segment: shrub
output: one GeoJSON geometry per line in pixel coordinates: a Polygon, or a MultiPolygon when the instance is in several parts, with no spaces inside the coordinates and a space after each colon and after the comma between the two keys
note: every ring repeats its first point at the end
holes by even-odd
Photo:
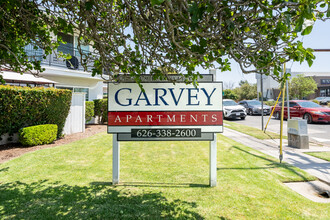
{"type": "Polygon", "coordinates": [[[238,99],[238,95],[232,90],[228,89],[225,89],[223,92],[223,99],[229,99],[236,100],[238,99]]]}
{"type": "Polygon", "coordinates": [[[85,104],[85,116],[86,122],[90,121],[91,119],[94,115],[94,102],[92,101],[86,101],[85,104]]]}
{"type": "Polygon", "coordinates": [[[269,106],[274,106],[276,102],[277,101],[264,101],[265,104],[269,106]]]}
{"type": "Polygon", "coordinates": [[[38,125],[24,128],[20,129],[19,134],[19,141],[22,145],[27,146],[32,146],[45,144],[49,144],[56,140],[58,128],[57,125],[53,124],[46,124],[44,125],[38,125]]]}
{"type": "Polygon", "coordinates": [[[1,85],[0,88],[0,136],[6,133],[10,135],[18,132],[20,128],[37,125],[46,124],[56,124],[58,127],[58,137],[62,133],[66,118],[69,112],[72,94],[70,90],[57,89],[53,88],[36,87],[36,88],[1,85]]]}
{"type": "Polygon", "coordinates": [[[320,103],[319,101],[314,99],[314,100],[311,101],[315,103],[317,104],[321,104],[320,103]]]}
{"type": "Polygon", "coordinates": [[[94,110],[95,116],[98,116],[99,118],[99,123],[105,123],[108,119],[108,100],[106,99],[97,99],[95,100],[94,101],[94,110]]]}

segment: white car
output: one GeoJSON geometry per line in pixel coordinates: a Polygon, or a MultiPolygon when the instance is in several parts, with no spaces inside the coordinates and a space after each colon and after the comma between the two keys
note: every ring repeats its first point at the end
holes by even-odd
{"type": "Polygon", "coordinates": [[[246,112],[246,108],[240,105],[239,105],[234,101],[230,99],[224,99],[223,102],[223,110],[224,118],[232,118],[232,119],[236,118],[240,118],[244,120],[247,114],[246,112]]]}

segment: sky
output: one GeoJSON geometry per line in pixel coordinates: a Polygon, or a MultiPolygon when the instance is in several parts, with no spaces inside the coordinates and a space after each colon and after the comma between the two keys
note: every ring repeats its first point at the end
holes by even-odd
{"type": "MultiPolygon", "coordinates": [[[[302,41],[304,46],[314,49],[330,49],[330,22],[329,20],[325,22],[321,21],[316,21],[314,25],[313,30],[309,35],[299,37],[299,40],[302,41]]],[[[290,62],[286,64],[286,68],[291,68],[291,72],[328,72],[330,76],[330,52],[314,52],[315,58],[313,65],[310,68],[306,62],[301,64],[298,62],[290,62]]],[[[255,74],[243,74],[239,66],[236,62],[232,60],[231,71],[221,72],[217,69],[217,81],[223,81],[224,85],[224,89],[227,86],[232,85],[235,87],[239,86],[238,83],[242,80],[248,80],[249,83],[256,83],[255,74]]],[[[207,74],[208,72],[205,70],[201,70],[201,73],[207,74]]]]}

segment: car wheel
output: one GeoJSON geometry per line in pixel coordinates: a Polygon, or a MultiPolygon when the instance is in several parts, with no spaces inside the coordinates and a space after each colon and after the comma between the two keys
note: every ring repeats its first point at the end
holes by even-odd
{"type": "Polygon", "coordinates": [[[252,116],[253,114],[251,109],[249,109],[248,114],[252,116]]]}
{"type": "Polygon", "coordinates": [[[280,112],[275,112],[275,118],[279,120],[280,120],[280,112]]]}
{"type": "Polygon", "coordinates": [[[245,116],[240,118],[243,120],[245,120],[245,116]]]}
{"type": "Polygon", "coordinates": [[[307,123],[310,124],[314,121],[312,121],[312,116],[310,114],[306,113],[305,115],[304,113],[303,119],[307,120],[307,123]]]}

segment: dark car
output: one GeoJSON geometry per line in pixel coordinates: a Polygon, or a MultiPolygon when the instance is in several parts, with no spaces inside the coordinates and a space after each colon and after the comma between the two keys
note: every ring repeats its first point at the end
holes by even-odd
{"type": "Polygon", "coordinates": [[[319,101],[321,103],[319,104],[326,105],[329,103],[330,103],[330,97],[323,97],[323,99],[319,101]]]}
{"type": "MultiPolygon", "coordinates": [[[[256,114],[261,115],[262,113],[262,103],[260,101],[254,100],[243,100],[238,103],[246,108],[247,114],[251,115],[255,115],[256,114]]],[[[271,107],[267,105],[264,104],[263,107],[263,111],[265,115],[269,115],[270,113],[271,107]]]]}
{"type": "MultiPolygon", "coordinates": [[[[329,123],[330,121],[330,108],[324,107],[321,106],[311,101],[299,100],[293,100],[289,102],[290,112],[290,118],[295,117],[299,117],[307,120],[307,123],[318,122],[325,122],[329,123]]],[[[274,111],[274,116],[276,119],[280,119],[282,102],[281,104],[280,102],[277,106],[271,108],[275,108],[274,111]]],[[[284,119],[288,119],[287,108],[287,102],[285,102],[284,105],[284,119]]]]}

